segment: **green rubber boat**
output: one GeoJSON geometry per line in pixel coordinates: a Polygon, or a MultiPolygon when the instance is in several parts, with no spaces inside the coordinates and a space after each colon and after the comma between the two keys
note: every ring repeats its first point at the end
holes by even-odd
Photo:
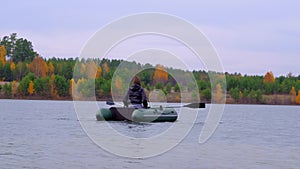
{"type": "Polygon", "coordinates": [[[109,121],[124,121],[145,122],[173,122],[177,120],[178,115],[174,108],[157,108],[139,109],[120,107],[113,107],[109,108],[103,108],[99,110],[96,114],[96,118],[99,122],[104,120],[109,121]]]}

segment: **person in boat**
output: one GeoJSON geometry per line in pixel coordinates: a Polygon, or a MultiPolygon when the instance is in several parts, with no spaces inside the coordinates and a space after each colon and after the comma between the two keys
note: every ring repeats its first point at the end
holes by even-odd
{"type": "Polygon", "coordinates": [[[135,75],[133,82],[133,84],[129,89],[123,101],[125,107],[128,107],[128,102],[130,103],[129,107],[138,108],[148,108],[148,99],[143,88],[141,87],[141,83],[139,78],[136,76],[135,75]]]}

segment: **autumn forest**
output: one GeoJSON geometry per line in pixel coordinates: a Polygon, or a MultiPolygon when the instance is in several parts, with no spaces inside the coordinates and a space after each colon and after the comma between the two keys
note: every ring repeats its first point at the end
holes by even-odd
{"type": "Polygon", "coordinates": [[[133,78],[131,73],[141,69],[138,74],[142,82],[142,86],[146,89],[148,95],[152,90],[160,90],[169,102],[177,102],[181,101],[182,93],[192,101],[199,94],[201,101],[210,102],[225,99],[227,103],[253,104],[300,104],[300,76],[294,76],[290,73],[285,76],[275,77],[271,71],[267,71],[264,76],[257,76],[242,75],[239,73],[228,73],[208,72],[203,70],[187,71],[166,67],[163,65],[152,65],[113,59],[104,59],[54,58],[44,58],[35,51],[31,42],[23,38],[18,38],[17,33],[10,34],[12,35],[0,37],[0,98],[11,99],[51,99],[70,100],[75,97],[80,98],[89,98],[95,96],[97,100],[105,100],[111,98],[112,92],[122,97],[127,90],[128,86],[124,84],[124,77],[128,79],[133,78]],[[175,73],[179,78],[183,79],[191,73],[194,77],[197,85],[188,81],[183,80],[179,83],[170,75],[175,73]],[[120,75],[115,76],[114,74],[120,64],[124,62],[129,65],[129,69],[124,69],[120,75]],[[216,79],[225,77],[226,82],[216,80],[211,81],[212,76],[216,79]]]}

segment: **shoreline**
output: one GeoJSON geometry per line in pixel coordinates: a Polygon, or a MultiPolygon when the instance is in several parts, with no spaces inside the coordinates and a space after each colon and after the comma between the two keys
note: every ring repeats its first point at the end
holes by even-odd
{"type": "MultiPolygon", "coordinates": [[[[39,96],[28,96],[24,97],[0,97],[0,100],[32,100],[51,101],[74,101],[74,99],[73,98],[69,96],[57,98],[47,98],[39,96]]],[[[265,105],[290,106],[300,106],[296,104],[272,103],[254,103],[256,102],[251,103],[239,102],[234,102],[230,99],[226,99],[226,103],[224,104],[235,105],[265,105]]],[[[99,102],[103,101],[112,100],[110,97],[106,97],[100,98],[96,98],[96,100],[93,98],[87,98],[76,100],[77,101],[99,101],[99,102]]],[[[182,103],[174,99],[168,99],[167,103],[182,103]]],[[[211,102],[209,101],[199,101],[206,104],[211,104],[211,102]]],[[[191,103],[194,101],[189,101],[191,102],[181,102],[183,103],[191,103]]],[[[157,102],[161,102],[159,101],[154,101],[157,102]]],[[[217,104],[219,103],[214,103],[217,104]]]]}

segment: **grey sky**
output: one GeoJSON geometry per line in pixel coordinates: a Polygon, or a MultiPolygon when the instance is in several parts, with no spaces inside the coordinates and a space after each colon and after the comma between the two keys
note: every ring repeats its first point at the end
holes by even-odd
{"type": "Polygon", "coordinates": [[[193,24],[205,34],[215,47],[224,66],[225,71],[232,72],[240,72],[243,74],[257,74],[261,75],[270,69],[276,75],[286,75],[289,71],[296,75],[300,74],[300,64],[298,61],[300,54],[300,10],[299,12],[300,1],[286,1],[266,0],[262,2],[257,0],[233,1],[223,1],[219,0],[205,1],[150,0],[152,1],[138,0],[116,1],[115,0],[105,1],[94,0],[78,1],[69,1],[53,0],[49,1],[31,0],[26,1],[20,0],[1,1],[1,18],[0,36],[9,35],[10,33],[17,32],[19,37],[23,37],[32,41],[36,50],[44,57],[75,57],[79,55],[80,51],[88,39],[99,29],[112,21],[125,16],[137,13],[146,12],[161,12],[177,16],[182,18],[193,24]]]}

